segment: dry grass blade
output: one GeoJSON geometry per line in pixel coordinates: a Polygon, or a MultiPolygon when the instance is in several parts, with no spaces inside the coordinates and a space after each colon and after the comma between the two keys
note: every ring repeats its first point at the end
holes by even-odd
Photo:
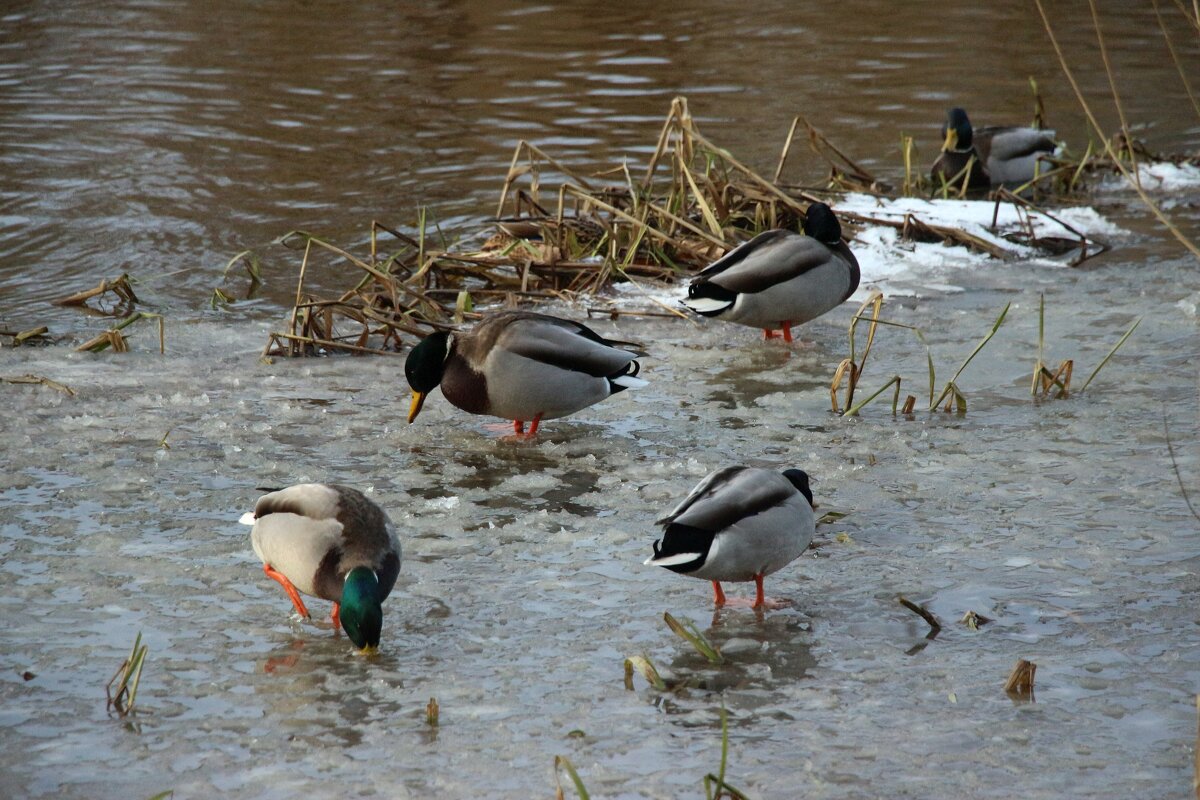
{"type": "Polygon", "coordinates": [[[22,331],[0,331],[0,336],[7,336],[12,338],[12,346],[16,347],[39,340],[46,336],[49,332],[49,328],[43,325],[35,328],[22,331]]]}
{"type": "Polygon", "coordinates": [[[66,385],[45,377],[29,374],[20,376],[0,378],[6,383],[15,384],[36,384],[45,386],[68,396],[75,396],[75,391],[66,385]]]}
{"type": "Polygon", "coordinates": [[[85,306],[88,300],[110,293],[117,297],[117,305],[112,313],[121,313],[116,309],[124,309],[126,314],[130,308],[140,302],[133,290],[129,274],[123,274],[119,277],[111,280],[106,279],[101,281],[96,287],[76,293],[52,302],[56,305],[63,306],[85,306]]]}
{"type": "Polygon", "coordinates": [[[634,690],[633,677],[635,670],[640,673],[653,688],[659,691],[665,691],[667,687],[657,670],[646,656],[634,656],[626,658],[624,665],[624,682],[627,690],[634,690]]]}
{"type": "Polygon", "coordinates": [[[127,352],[129,348],[123,330],[136,322],[146,319],[157,320],[159,333],[160,354],[165,354],[165,321],[162,315],[150,312],[136,312],[120,322],[114,327],[75,348],[77,352],[89,351],[94,352],[101,352],[111,347],[116,352],[127,352]]]}
{"type": "Polygon", "coordinates": [[[1034,0],[1049,38],[1058,58],[1061,67],[1094,131],[1103,139],[1105,150],[1112,162],[1138,194],[1144,204],[1178,241],[1196,257],[1200,259],[1200,248],[1181,232],[1177,226],[1163,213],[1159,207],[1146,193],[1140,183],[1123,163],[1105,134],[1078,84],[1062,50],[1049,19],[1042,0],[1034,0]]]}
{"type": "Polygon", "coordinates": [[[901,376],[895,375],[890,380],[874,393],[864,399],[854,406],[845,411],[844,416],[849,417],[857,416],[863,407],[870,403],[877,397],[882,394],[889,388],[894,388],[892,404],[892,412],[894,416],[897,412],[901,383],[901,376]]]}
{"type": "Polygon", "coordinates": [[[1175,476],[1180,487],[1181,493],[1188,508],[1194,517],[1200,520],[1200,514],[1193,505],[1178,466],[1168,426],[1166,408],[1165,402],[1163,405],[1162,412],[1164,435],[1175,476]]]}
{"type": "Polygon", "coordinates": [[[1152,0],[1152,4],[1160,30],[1163,35],[1167,48],[1195,112],[1200,118],[1200,106],[1188,80],[1164,21],[1157,0],[1152,0]]]}
{"type": "Polygon", "coordinates": [[[690,622],[686,623],[686,627],[668,613],[664,612],[663,618],[669,628],[676,634],[692,645],[694,649],[711,663],[718,664],[723,663],[724,659],[719,650],[690,622]]]}
{"type": "Polygon", "coordinates": [[[1140,324],[1142,318],[1140,316],[1117,342],[1100,363],[1093,371],[1079,391],[1085,391],[1092,381],[1101,370],[1109,361],[1117,351],[1133,333],[1140,324]]]}
{"type": "Polygon", "coordinates": [[[941,395],[936,401],[931,404],[930,409],[935,408],[952,393],[958,403],[959,412],[966,413],[966,400],[957,387],[957,380],[962,373],[976,356],[994,336],[1003,324],[1012,303],[1008,302],[1005,306],[989,332],[967,357],[947,384],[941,395]]]}
{"type": "Polygon", "coordinates": [[[845,405],[848,409],[853,402],[855,392],[876,334],[876,330],[884,300],[884,295],[876,290],[860,306],[852,317],[848,330],[849,348],[849,357],[841,362],[835,372],[831,386],[831,404],[835,413],[841,413],[837,395],[843,376],[848,374],[848,385],[845,405]],[[856,362],[856,345],[855,336],[858,323],[864,319],[869,322],[867,341],[860,359],[856,362]],[[869,306],[873,309],[870,318],[862,318],[862,312],[869,306]]]}

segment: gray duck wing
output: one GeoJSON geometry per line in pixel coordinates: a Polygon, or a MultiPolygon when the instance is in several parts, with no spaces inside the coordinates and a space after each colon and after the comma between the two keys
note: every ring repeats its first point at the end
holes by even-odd
{"type": "Polygon", "coordinates": [[[1015,126],[991,126],[976,130],[977,135],[987,144],[986,151],[979,147],[981,157],[985,162],[989,157],[1004,161],[1025,157],[1041,152],[1051,153],[1059,146],[1055,138],[1055,131],[1015,126]]]}
{"type": "Polygon", "coordinates": [[[583,373],[596,377],[608,377],[624,372],[635,357],[643,354],[621,348],[635,344],[606,340],[582,324],[545,315],[526,315],[512,321],[496,339],[496,346],[516,355],[566,370],[583,373]]]}
{"type": "Polygon", "coordinates": [[[771,230],[763,233],[740,246],[706,268],[694,278],[693,283],[710,282],[735,293],[756,293],[797,277],[828,262],[832,256],[829,248],[812,237],[782,230],[771,230]]]}
{"type": "Polygon", "coordinates": [[[659,524],[679,524],[714,532],[720,531],[743,519],[753,516],[788,501],[797,491],[793,485],[778,473],[768,470],[743,467],[729,467],[710,474],[693,491],[668,517],[660,520],[659,524]]]}

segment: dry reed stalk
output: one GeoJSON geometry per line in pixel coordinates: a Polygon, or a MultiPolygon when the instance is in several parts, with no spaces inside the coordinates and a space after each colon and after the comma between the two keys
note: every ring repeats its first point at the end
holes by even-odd
{"type": "Polygon", "coordinates": [[[38,376],[30,374],[11,377],[1,377],[0,381],[12,384],[31,384],[42,385],[59,392],[68,396],[75,396],[75,391],[66,385],[42,376],[38,376]]]}
{"type": "Polygon", "coordinates": [[[933,638],[941,631],[942,626],[933,614],[926,609],[902,596],[898,596],[897,602],[922,618],[930,626],[930,634],[928,638],[933,638]]]}
{"type": "Polygon", "coordinates": [[[1134,178],[1121,160],[1101,127],[1077,82],[1067,62],[1044,7],[1042,0],[1034,0],[1046,31],[1054,48],[1062,69],[1094,131],[1103,139],[1105,150],[1112,162],[1135,190],[1145,205],[1186,249],[1200,260],[1200,249],[1178,229],[1145,192],[1139,181],[1134,178]]]}
{"type": "Polygon", "coordinates": [[[1193,92],[1177,53],[1164,21],[1158,5],[1158,0],[1151,0],[1158,24],[1163,35],[1167,48],[1195,112],[1200,118],[1200,104],[1193,92]]]}
{"type": "MultiPolygon", "coordinates": [[[[115,279],[103,279],[96,287],[78,292],[52,302],[56,305],[63,306],[85,306],[87,300],[109,293],[115,294],[119,302],[132,306],[140,302],[133,290],[130,279],[129,274],[123,274],[115,279]]],[[[116,311],[112,313],[120,313],[116,311]]]]}

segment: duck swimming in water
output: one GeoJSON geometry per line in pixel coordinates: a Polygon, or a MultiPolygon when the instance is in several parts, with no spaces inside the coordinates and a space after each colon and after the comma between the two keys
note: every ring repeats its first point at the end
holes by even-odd
{"type": "Polygon", "coordinates": [[[973,128],[964,109],[956,107],[949,110],[941,132],[944,139],[941,153],[930,170],[935,190],[950,182],[957,188],[965,177],[968,191],[984,191],[994,186],[1022,186],[1035,178],[1042,159],[1055,153],[1059,147],[1053,130],[1014,126],[994,126],[973,128]],[[962,175],[970,161],[970,171],[962,175]]]}

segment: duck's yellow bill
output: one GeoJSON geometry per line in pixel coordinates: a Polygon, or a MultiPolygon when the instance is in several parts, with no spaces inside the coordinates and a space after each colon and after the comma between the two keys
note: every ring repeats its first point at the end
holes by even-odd
{"type": "Polygon", "coordinates": [[[949,151],[954,149],[957,147],[958,139],[957,131],[953,128],[948,127],[942,149],[944,151],[949,151]]]}
{"type": "Polygon", "coordinates": [[[412,396],[412,400],[407,421],[411,424],[416,418],[420,412],[427,393],[413,391],[412,396]]]}

